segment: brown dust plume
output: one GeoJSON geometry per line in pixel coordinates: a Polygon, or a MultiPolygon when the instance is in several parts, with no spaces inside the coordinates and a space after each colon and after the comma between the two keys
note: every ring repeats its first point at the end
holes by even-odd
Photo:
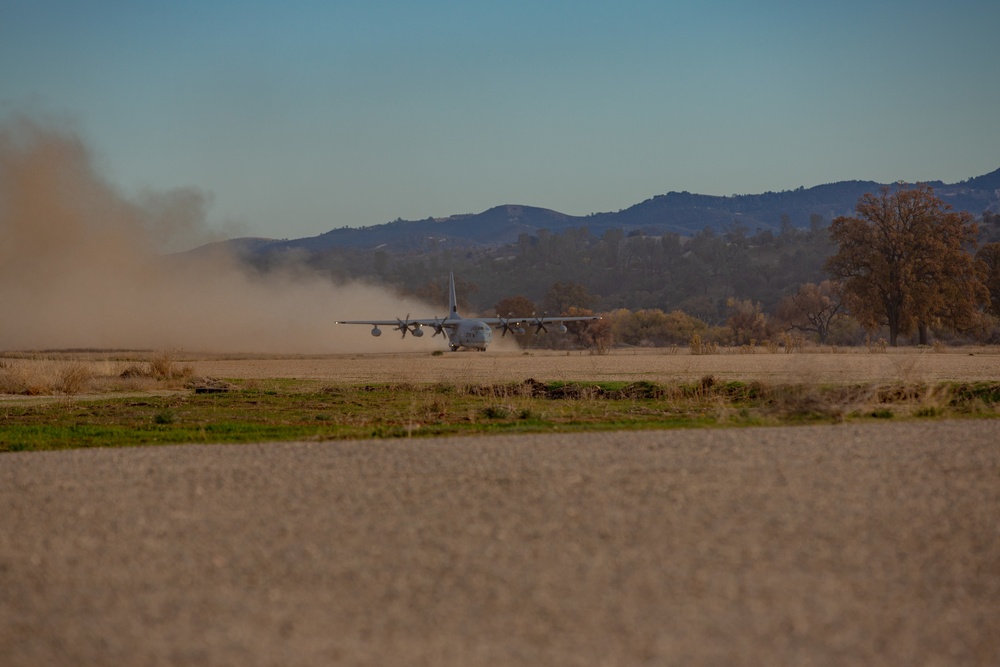
{"type": "Polygon", "coordinates": [[[437,349],[445,346],[439,340],[401,339],[391,331],[374,340],[365,327],[335,326],[336,319],[390,318],[408,313],[432,316],[434,307],[404,299],[361,283],[340,287],[316,275],[255,276],[242,269],[237,261],[222,252],[188,255],[181,261],[165,253],[215,240],[206,222],[207,194],[193,187],[127,198],[100,175],[86,146],[73,132],[19,116],[0,121],[0,350],[89,349],[165,349],[218,352],[319,353],[437,349]]]}

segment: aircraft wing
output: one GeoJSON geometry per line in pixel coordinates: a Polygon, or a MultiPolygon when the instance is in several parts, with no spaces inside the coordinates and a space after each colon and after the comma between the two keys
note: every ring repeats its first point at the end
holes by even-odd
{"type": "Polygon", "coordinates": [[[601,316],[543,316],[519,317],[513,317],[477,318],[477,320],[495,328],[500,328],[505,336],[508,331],[515,333],[524,333],[525,328],[534,326],[534,333],[547,332],[547,325],[553,325],[562,333],[566,332],[565,322],[587,322],[601,320],[601,316]]]}
{"type": "Polygon", "coordinates": [[[415,325],[423,327],[431,327],[437,325],[445,327],[451,326],[455,326],[456,322],[447,322],[441,318],[426,320],[413,320],[406,318],[400,318],[397,320],[338,320],[333,324],[366,324],[371,327],[381,327],[394,326],[398,324],[407,324],[411,326],[415,325]]]}
{"type": "Polygon", "coordinates": [[[350,324],[374,326],[398,326],[398,325],[435,327],[440,326],[446,328],[457,326],[457,321],[451,321],[440,318],[422,319],[399,318],[390,320],[376,320],[372,319],[366,320],[336,321],[335,324],[350,324]]]}
{"type": "Polygon", "coordinates": [[[546,324],[555,324],[574,321],[594,321],[602,319],[600,316],[566,316],[558,317],[543,316],[539,317],[516,317],[502,318],[500,317],[488,318],[477,317],[476,320],[490,325],[491,326],[501,325],[505,323],[514,324],[535,324],[542,320],[546,324]]]}
{"type": "Polygon", "coordinates": [[[458,321],[438,318],[428,319],[410,319],[408,315],[406,318],[398,318],[394,320],[361,320],[337,321],[336,324],[352,324],[367,325],[372,327],[372,336],[381,336],[380,326],[386,326],[400,332],[404,339],[408,332],[416,337],[421,337],[424,333],[423,328],[427,327],[433,330],[433,335],[444,334],[446,330],[450,332],[457,325],[458,321]]]}
{"type": "Polygon", "coordinates": [[[601,319],[601,315],[576,315],[564,317],[551,317],[547,315],[524,317],[477,317],[476,319],[489,325],[500,324],[507,322],[513,323],[518,322],[522,324],[530,324],[541,320],[545,320],[546,324],[560,322],[590,322],[601,319]]]}

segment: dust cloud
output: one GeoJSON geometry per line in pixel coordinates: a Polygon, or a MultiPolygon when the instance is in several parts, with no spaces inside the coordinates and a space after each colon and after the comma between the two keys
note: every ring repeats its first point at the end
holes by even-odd
{"type": "Polygon", "coordinates": [[[89,150],[74,132],[52,123],[17,116],[0,120],[0,350],[96,349],[138,349],[299,354],[436,349],[445,348],[440,339],[402,339],[387,327],[383,336],[375,340],[364,326],[335,326],[336,319],[390,318],[408,313],[432,315],[435,306],[409,301],[366,284],[336,285],[318,275],[293,272],[260,276],[244,270],[234,258],[221,251],[169,255],[175,251],[218,239],[205,222],[210,196],[194,187],[128,198],[102,177],[89,150]]]}

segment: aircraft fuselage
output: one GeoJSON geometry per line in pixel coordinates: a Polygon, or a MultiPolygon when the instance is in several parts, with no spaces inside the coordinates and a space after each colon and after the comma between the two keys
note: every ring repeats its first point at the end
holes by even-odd
{"type": "Polygon", "coordinates": [[[466,347],[485,350],[492,340],[492,329],[488,324],[474,319],[462,320],[458,322],[457,326],[448,331],[450,347],[455,351],[459,347],[466,347]]]}

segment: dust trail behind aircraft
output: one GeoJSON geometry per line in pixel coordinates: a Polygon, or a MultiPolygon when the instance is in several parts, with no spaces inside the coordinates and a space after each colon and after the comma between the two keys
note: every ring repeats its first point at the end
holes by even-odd
{"type": "MultiPolygon", "coordinates": [[[[205,216],[210,197],[194,187],[128,198],[101,176],[87,147],[73,132],[50,123],[20,117],[0,120],[0,350],[76,348],[181,349],[192,351],[303,353],[384,350],[386,341],[359,340],[333,325],[339,315],[429,308],[427,304],[408,302],[375,287],[363,285],[337,286],[320,276],[295,274],[256,276],[243,270],[235,259],[219,253],[179,260],[163,253],[214,240],[205,216]]],[[[433,348],[429,340],[419,347],[433,348]]]]}

